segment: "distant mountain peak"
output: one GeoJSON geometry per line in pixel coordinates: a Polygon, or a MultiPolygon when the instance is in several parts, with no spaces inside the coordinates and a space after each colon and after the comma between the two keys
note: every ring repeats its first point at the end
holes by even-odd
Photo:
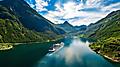
{"type": "Polygon", "coordinates": [[[68,23],[70,22],[66,21],[62,24],[70,24],[68,23]]]}
{"type": "Polygon", "coordinates": [[[67,25],[73,27],[73,25],[72,25],[67,21],[66,20],[63,24],[63,25],[67,25]]]}

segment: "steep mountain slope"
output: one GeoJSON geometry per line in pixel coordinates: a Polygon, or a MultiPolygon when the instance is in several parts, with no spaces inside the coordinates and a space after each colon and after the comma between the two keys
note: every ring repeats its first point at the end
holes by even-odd
{"type": "Polygon", "coordinates": [[[0,42],[28,42],[39,41],[43,42],[44,41],[48,41],[46,40],[51,39],[49,38],[45,35],[41,34],[43,33],[34,32],[36,31],[31,31],[25,28],[21,23],[17,17],[9,10],[5,7],[0,5],[0,42]]]}
{"type": "Polygon", "coordinates": [[[58,35],[66,33],[62,30],[63,29],[57,28],[55,27],[54,24],[40,15],[34,10],[23,0],[2,0],[4,1],[0,1],[0,42],[30,42],[41,41],[41,42],[57,38],[58,35]]]}
{"type": "Polygon", "coordinates": [[[12,13],[17,16],[20,21],[23,25],[24,26],[29,29],[32,30],[34,30],[40,32],[48,33],[49,35],[49,33],[56,34],[60,34],[62,33],[58,30],[60,29],[55,28],[54,24],[40,15],[34,10],[23,0],[4,0],[0,2],[0,4],[4,6],[8,9],[12,11],[10,12],[14,12],[12,13]]]}
{"type": "Polygon", "coordinates": [[[111,13],[107,16],[96,23],[92,24],[89,25],[86,31],[86,36],[92,38],[94,38],[99,39],[97,38],[101,39],[105,39],[111,37],[120,37],[120,10],[116,11],[115,11],[111,13]]]}
{"type": "Polygon", "coordinates": [[[101,54],[106,56],[104,57],[109,56],[106,58],[110,57],[108,58],[114,60],[112,61],[120,62],[120,10],[116,10],[118,11],[115,11],[111,13],[107,16],[96,23],[94,24],[89,25],[89,26],[86,33],[87,37],[94,39],[98,39],[96,40],[98,41],[90,45],[91,48],[95,50],[95,51],[100,53],[101,54]]]}

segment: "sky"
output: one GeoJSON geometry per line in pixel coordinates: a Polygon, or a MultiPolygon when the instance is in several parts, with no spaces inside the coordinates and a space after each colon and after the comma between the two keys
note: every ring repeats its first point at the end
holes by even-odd
{"type": "Polygon", "coordinates": [[[94,23],[108,15],[109,13],[113,11],[120,10],[120,0],[26,0],[26,2],[40,14],[49,20],[56,24],[65,23],[63,22],[67,21],[71,24],[75,26],[84,25],[89,25],[90,23],[94,23]]]}

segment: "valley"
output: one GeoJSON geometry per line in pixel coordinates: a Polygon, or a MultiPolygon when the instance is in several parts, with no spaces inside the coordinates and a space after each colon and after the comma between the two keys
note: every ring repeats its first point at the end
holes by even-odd
{"type": "MultiPolygon", "coordinates": [[[[70,21],[68,20],[62,19],[63,23],[57,24],[51,20],[44,17],[34,8],[25,0],[0,0],[0,67],[90,67],[88,66],[95,67],[108,67],[106,66],[113,67],[120,67],[120,10],[117,10],[113,11],[103,18],[94,23],[92,23],[88,25],[80,25],[76,26],[72,25],[70,21]],[[61,43],[62,42],[63,46],[56,47],[56,51],[52,51],[55,53],[48,55],[50,49],[56,44],[61,43]],[[60,47],[60,50],[57,50],[59,47],[60,47]]],[[[75,18],[71,18],[69,19],[73,19],[75,18]]]]}

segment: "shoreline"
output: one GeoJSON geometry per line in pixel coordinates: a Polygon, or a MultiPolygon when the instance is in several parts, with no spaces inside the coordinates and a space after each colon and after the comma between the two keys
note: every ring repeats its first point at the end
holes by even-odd
{"type": "Polygon", "coordinates": [[[108,56],[100,52],[101,51],[95,51],[97,50],[90,48],[98,54],[102,56],[106,59],[107,59],[112,62],[119,63],[120,63],[120,61],[108,56]]]}
{"type": "Polygon", "coordinates": [[[13,48],[13,43],[0,43],[0,51],[2,51],[9,50],[13,48]]]}
{"type": "Polygon", "coordinates": [[[114,62],[119,63],[120,63],[119,61],[112,58],[106,55],[103,55],[104,57],[114,62]]]}
{"type": "Polygon", "coordinates": [[[59,40],[62,39],[62,38],[59,39],[49,40],[42,42],[34,42],[22,43],[0,43],[0,51],[4,51],[11,50],[13,48],[15,48],[13,47],[21,44],[25,44],[38,43],[45,43],[54,42],[59,40]]]}
{"type": "Polygon", "coordinates": [[[99,52],[95,52],[97,53],[104,57],[104,58],[109,60],[111,62],[120,63],[120,61],[108,56],[99,52]]]}

